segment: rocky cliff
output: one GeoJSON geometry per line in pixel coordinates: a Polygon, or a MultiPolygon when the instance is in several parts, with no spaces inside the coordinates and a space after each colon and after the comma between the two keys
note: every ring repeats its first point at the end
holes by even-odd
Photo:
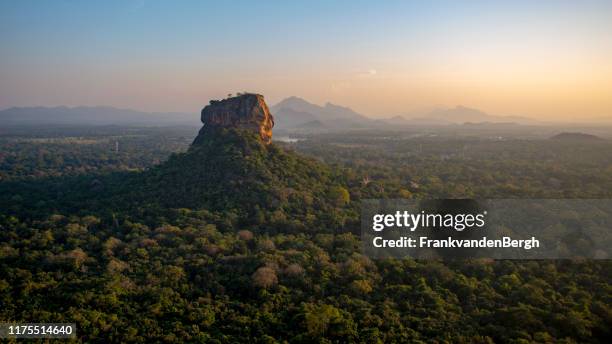
{"type": "Polygon", "coordinates": [[[194,144],[202,143],[208,132],[222,128],[231,128],[244,129],[256,132],[264,143],[269,144],[272,138],[272,128],[274,125],[274,120],[262,95],[256,94],[244,94],[222,100],[212,100],[209,105],[204,108],[201,113],[201,120],[204,125],[194,141],[194,144]]]}

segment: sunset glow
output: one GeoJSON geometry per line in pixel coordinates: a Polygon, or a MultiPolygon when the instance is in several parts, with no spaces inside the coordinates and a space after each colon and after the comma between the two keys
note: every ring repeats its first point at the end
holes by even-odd
{"type": "Polygon", "coordinates": [[[316,103],[334,102],[375,117],[405,114],[425,109],[463,105],[502,115],[521,115],[540,119],[581,120],[612,116],[612,6],[610,2],[582,1],[468,2],[461,5],[454,2],[357,1],[323,1],[302,3],[267,1],[257,5],[244,2],[208,2],[116,1],[112,3],[3,1],[0,5],[0,38],[2,53],[0,65],[0,107],[46,105],[107,105],[153,111],[198,112],[208,99],[239,91],[254,91],[264,94],[271,104],[294,94],[316,103]]]}

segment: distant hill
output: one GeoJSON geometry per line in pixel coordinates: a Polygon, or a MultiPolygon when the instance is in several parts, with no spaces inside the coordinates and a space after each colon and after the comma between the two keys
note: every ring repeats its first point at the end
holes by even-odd
{"type": "Polygon", "coordinates": [[[362,127],[372,121],[372,120],[363,115],[358,113],[347,107],[336,105],[331,103],[327,103],[323,106],[313,104],[301,98],[293,96],[285,99],[270,108],[275,120],[275,127],[279,129],[295,129],[309,127],[312,129],[319,128],[328,128],[345,129],[357,127],[362,127]],[[312,121],[316,121],[315,125],[303,126],[312,121]]]}
{"type": "Polygon", "coordinates": [[[570,141],[602,141],[603,139],[597,136],[589,134],[577,132],[565,132],[558,134],[550,138],[551,140],[570,141]]]}
{"type": "Polygon", "coordinates": [[[314,114],[307,112],[297,110],[290,108],[284,108],[280,111],[271,110],[275,116],[276,120],[275,126],[279,129],[285,129],[299,127],[303,126],[308,123],[315,122],[315,121],[321,123],[314,114]]]}
{"type": "Polygon", "coordinates": [[[537,124],[537,121],[528,118],[517,116],[502,116],[492,115],[477,109],[461,106],[456,106],[455,108],[447,109],[440,109],[434,110],[422,116],[420,116],[410,119],[409,121],[414,123],[431,125],[440,124],[447,124],[480,123],[482,122],[495,123],[537,124]]]}
{"type": "Polygon", "coordinates": [[[200,125],[199,117],[197,114],[175,113],[168,113],[156,112],[152,113],[144,112],[128,109],[122,109],[104,106],[88,107],[69,107],[61,106],[59,107],[14,107],[0,111],[0,126],[43,125],[142,125],[146,126],[169,125],[200,125]]]}
{"type": "Polygon", "coordinates": [[[542,123],[525,117],[515,116],[504,116],[492,115],[477,109],[461,106],[457,106],[453,108],[444,108],[436,109],[426,112],[414,112],[378,120],[378,124],[384,126],[402,127],[415,126],[429,126],[475,124],[481,124],[494,125],[498,124],[515,125],[536,125],[542,123]]]}
{"type": "Polygon", "coordinates": [[[326,127],[321,121],[317,120],[315,120],[299,125],[298,128],[305,129],[322,129],[326,127]]]}

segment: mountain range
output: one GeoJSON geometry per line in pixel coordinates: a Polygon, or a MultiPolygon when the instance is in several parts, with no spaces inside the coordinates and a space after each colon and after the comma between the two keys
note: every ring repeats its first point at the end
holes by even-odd
{"type": "Polygon", "coordinates": [[[453,124],[476,123],[481,123],[485,122],[492,123],[505,123],[528,124],[536,124],[537,121],[524,117],[516,116],[499,116],[486,113],[480,110],[459,105],[453,108],[447,109],[437,109],[423,115],[409,119],[412,123],[433,124],[453,124]]]}
{"type": "Polygon", "coordinates": [[[360,127],[368,124],[373,121],[366,116],[358,113],[349,108],[333,104],[328,102],[323,106],[313,104],[301,98],[293,96],[285,99],[270,108],[276,119],[276,127],[279,129],[306,129],[341,128],[360,127]]]}
{"type": "Polygon", "coordinates": [[[170,113],[158,112],[147,112],[103,106],[86,107],[88,106],[72,107],[60,106],[58,107],[14,107],[0,111],[0,126],[37,125],[140,125],[148,126],[181,125],[200,125],[199,116],[195,114],[168,112],[170,113]]]}
{"type": "Polygon", "coordinates": [[[321,130],[367,128],[394,128],[406,126],[425,125],[453,125],[469,123],[493,123],[538,124],[539,122],[525,117],[513,116],[502,116],[492,115],[479,110],[463,106],[445,109],[438,109],[428,112],[397,116],[381,119],[374,119],[356,112],[350,108],[328,103],[323,106],[313,104],[301,98],[293,96],[285,99],[270,108],[275,117],[277,129],[307,130],[305,131],[321,130]]]}
{"type": "MultiPolygon", "coordinates": [[[[443,125],[453,125],[469,123],[508,123],[533,125],[540,122],[523,117],[492,115],[479,110],[463,106],[457,106],[453,108],[437,109],[428,112],[375,119],[359,113],[350,108],[330,103],[317,105],[298,97],[291,96],[270,107],[271,112],[275,117],[277,129],[282,130],[314,132],[366,128],[378,128],[385,129],[424,125],[428,126],[443,125]]],[[[154,126],[175,125],[199,125],[198,116],[194,114],[173,112],[147,112],[103,106],[87,107],[14,107],[0,111],[0,126],[33,125],[148,125],[154,126]]]]}

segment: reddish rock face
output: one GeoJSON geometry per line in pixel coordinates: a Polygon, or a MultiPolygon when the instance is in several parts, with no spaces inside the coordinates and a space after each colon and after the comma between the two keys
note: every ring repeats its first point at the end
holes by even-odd
{"type": "Polygon", "coordinates": [[[256,94],[246,94],[218,101],[214,100],[201,111],[201,121],[205,124],[194,143],[199,142],[200,136],[205,135],[207,130],[217,127],[235,128],[251,130],[258,133],[264,143],[269,144],[272,138],[272,128],[274,125],[274,120],[262,95],[256,94]]]}

